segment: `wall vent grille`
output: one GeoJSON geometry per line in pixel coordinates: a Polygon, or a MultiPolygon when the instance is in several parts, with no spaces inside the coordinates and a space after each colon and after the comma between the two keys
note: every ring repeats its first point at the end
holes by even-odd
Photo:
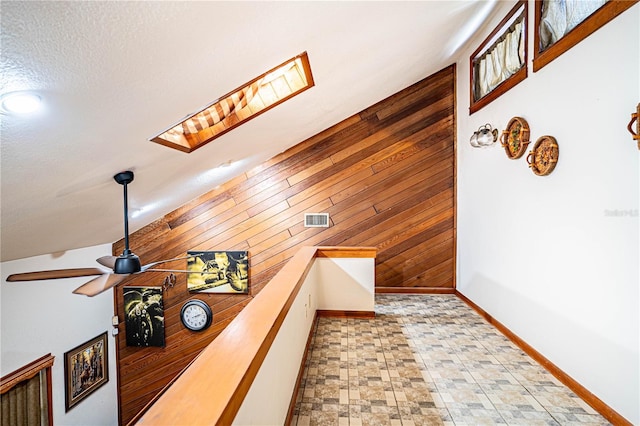
{"type": "Polygon", "coordinates": [[[329,227],[329,213],[305,213],[304,218],[304,227],[329,227]]]}

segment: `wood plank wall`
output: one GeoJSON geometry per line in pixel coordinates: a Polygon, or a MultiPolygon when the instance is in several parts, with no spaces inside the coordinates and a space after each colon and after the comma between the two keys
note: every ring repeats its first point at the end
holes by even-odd
{"type": "MultiPolygon", "coordinates": [[[[130,247],[146,263],[185,255],[187,250],[248,250],[250,258],[250,295],[188,294],[185,274],[177,274],[177,284],[165,288],[163,295],[165,330],[165,347],[126,347],[122,287],[161,286],[168,273],[147,273],[133,276],[114,290],[115,305],[120,321],[117,343],[120,422],[125,425],[222,330],[264,286],[296,251],[303,245],[344,246],[375,246],[378,251],[376,263],[376,289],[382,291],[453,291],[455,284],[455,144],[454,137],[455,69],[452,65],[343,121],[172,212],[131,235],[130,247]],[[208,302],[214,313],[214,324],[203,333],[190,332],[181,325],[179,313],[184,301],[194,297],[208,302]],[[329,212],[330,228],[303,228],[304,212],[329,212]]],[[[113,246],[114,256],[122,252],[123,240],[113,246]]],[[[186,260],[169,266],[185,269],[186,260]]]]}

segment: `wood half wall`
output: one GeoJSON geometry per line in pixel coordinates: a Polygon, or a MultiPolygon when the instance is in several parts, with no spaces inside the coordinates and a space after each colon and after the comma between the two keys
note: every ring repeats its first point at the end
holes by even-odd
{"type": "MultiPolygon", "coordinates": [[[[165,286],[163,294],[165,347],[126,347],[123,299],[124,287],[161,287],[169,273],[151,272],[133,276],[114,289],[115,306],[120,321],[117,350],[120,423],[126,424],[211,342],[302,246],[376,246],[376,291],[415,292],[454,292],[455,283],[455,65],[452,65],[287,150],[283,153],[175,210],[131,235],[130,246],[144,263],[184,256],[188,250],[248,250],[250,259],[249,295],[188,293],[185,274],[176,274],[176,284],[165,286]],[[213,325],[204,332],[194,333],[182,326],[179,315],[182,304],[191,297],[205,301],[214,311],[213,325]],[[303,213],[329,213],[329,228],[304,228],[303,213]]],[[[122,252],[123,240],[113,245],[114,256],[122,252]]],[[[171,266],[179,269],[187,267],[184,261],[171,266]]]]}

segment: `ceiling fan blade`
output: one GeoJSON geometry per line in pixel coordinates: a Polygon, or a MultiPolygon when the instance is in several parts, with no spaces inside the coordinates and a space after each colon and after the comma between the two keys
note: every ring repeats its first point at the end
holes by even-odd
{"type": "Polygon", "coordinates": [[[12,274],[7,277],[7,281],[11,282],[22,281],[44,280],[68,278],[97,275],[101,275],[105,273],[104,270],[96,268],[78,268],[74,269],[66,269],[42,271],[24,273],[12,274]]]}
{"type": "Polygon", "coordinates": [[[91,280],[72,291],[75,294],[80,294],[92,297],[105,291],[115,286],[129,276],[129,274],[104,274],[91,280]]]}
{"type": "Polygon", "coordinates": [[[96,260],[98,263],[113,270],[114,269],[117,257],[115,256],[102,256],[96,260]]]}

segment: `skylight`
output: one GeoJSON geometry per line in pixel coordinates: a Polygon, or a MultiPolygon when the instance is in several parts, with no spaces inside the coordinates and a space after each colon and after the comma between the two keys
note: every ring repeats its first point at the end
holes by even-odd
{"type": "Polygon", "coordinates": [[[304,52],[265,73],[251,81],[216,100],[201,110],[189,116],[182,121],[149,140],[185,152],[191,152],[247,121],[304,91],[314,85],[307,54],[304,52]]]}

